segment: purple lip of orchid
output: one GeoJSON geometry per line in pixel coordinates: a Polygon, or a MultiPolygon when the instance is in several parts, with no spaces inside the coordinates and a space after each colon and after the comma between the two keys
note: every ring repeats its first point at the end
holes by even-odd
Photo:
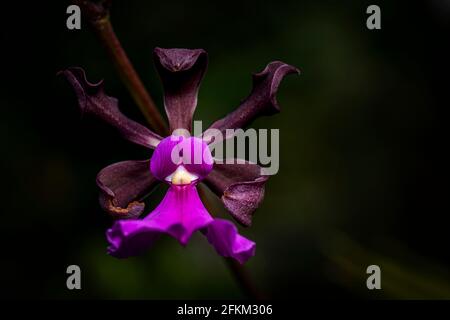
{"type": "MultiPolygon", "coordinates": [[[[238,234],[236,226],[228,220],[213,218],[203,205],[197,191],[197,183],[204,182],[218,195],[234,219],[245,226],[250,226],[254,212],[264,197],[264,185],[269,177],[261,175],[261,169],[256,163],[232,164],[215,164],[207,145],[210,141],[206,138],[188,137],[172,135],[164,139],[143,126],[125,117],[119,110],[117,100],[105,94],[102,81],[96,84],[88,82],[82,68],[69,68],[62,72],[76,92],[81,111],[97,116],[114,127],[129,141],[154,150],[151,160],[119,162],[106,167],[97,174],[97,184],[100,189],[100,206],[117,220],[107,232],[108,253],[119,258],[140,254],[150,247],[161,234],[169,234],[185,246],[194,232],[201,231],[220,255],[233,258],[242,264],[255,254],[255,243],[238,234]],[[149,215],[142,219],[137,219],[144,210],[143,200],[160,181],[170,186],[163,200],[149,215]],[[200,162],[198,156],[201,151],[200,162]]],[[[201,49],[168,49],[156,48],[154,52],[155,63],[164,86],[164,103],[171,130],[182,129],[191,130],[192,117],[196,107],[198,90],[207,66],[207,53],[201,49]]],[[[297,68],[276,60],[268,64],[263,71],[253,76],[253,88],[250,94],[235,111],[210,126],[223,132],[227,129],[243,128],[258,116],[275,114],[280,111],[276,98],[278,87],[285,75],[299,72],[297,68]]]]}

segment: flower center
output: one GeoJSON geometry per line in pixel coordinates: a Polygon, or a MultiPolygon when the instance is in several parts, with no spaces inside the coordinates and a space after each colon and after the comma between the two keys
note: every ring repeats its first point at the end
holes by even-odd
{"type": "Polygon", "coordinates": [[[153,154],[150,165],[150,169],[152,173],[157,179],[176,185],[184,185],[194,183],[205,178],[213,168],[213,159],[210,151],[206,143],[198,137],[169,136],[161,141],[158,145],[153,154]]]}
{"type": "Polygon", "coordinates": [[[171,183],[174,185],[186,185],[191,183],[199,179],[200,178],[196,175],[191,173],[186,170],[183,165],[180,165],[173,173],[166,177],[166,181],[171,183]]]}

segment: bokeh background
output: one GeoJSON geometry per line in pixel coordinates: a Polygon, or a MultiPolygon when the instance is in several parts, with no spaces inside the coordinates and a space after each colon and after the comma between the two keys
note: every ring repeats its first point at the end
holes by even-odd
{"type": "MultiPolygon", "coordinates": [[[[265,200],[256,213],[253,226],[240,232],[257,243],[257,254],[246,266],[259,288],[272,298],[450,298],[450,276],[447,138],[449,75],[449,40],[450,2],[444,0],[408,2],[394,1],[192,1],[113,1],[111,16],[117,34],[148,89],[161,108],[162,89],[152,62],[153,47],[205,48],[209,53],[209,68],[201,88],[195,118],[210,124],[237,106],[251,88],[251,73],[259,71],[271,60],[282,60],[302,69],[301,77],[290,76],[283,81],[277,97],[283,111],[278,115],[257,120],[253,126],[259,128],[279,128],[281,141],[280,172],[267,183],[265,200]],[[372,264],[380,265],[382,273],[382,290],[369,291],[366,287],[366,267],[372,264]],[[365,27],[368,4],[379,4],[382,14],[382,30],[371,31],[365,27]]],[[[244,298],[223,261],[199,234],[184,249],[171,238],[163,238],[146,255],[119,261],[107,255],[104,233],[112,221],[99,209],[95,176],[106,165],[123,160],[149,158],[147,151],[122,140],[114,130],[95,119],[81,116],[72,90],[62,78],[56,77],[57,71],[69,66],[83,66],[91,81],[105,79],[107,93],[118,98],[123,112],[141,123],[146,123],[85,20],[80,31],[68,31],[65,26],[67,1],[2,3],[1,10],[0,140],[1,150],[0,295],[11,298],[113,299],[170,298],[244,298]],[[82,290],[66,290],[66,267],[75,263],[82,268],[82,290]]],[[[147,201],[148,212],[160,201],[164,190],[159,188],[147,201]]],[[[227,215],[217,201],[213,215],[227,215]]]]}

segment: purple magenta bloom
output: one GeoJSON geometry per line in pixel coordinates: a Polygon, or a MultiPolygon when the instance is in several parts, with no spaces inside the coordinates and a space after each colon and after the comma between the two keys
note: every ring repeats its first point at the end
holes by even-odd
{"type": "MultiPolygon", "coordinates": [[[[129,141],[154,150],[151,160],[135,161],[125,161],[110,165],[99,172],[96,182],[100,189],[100,206],[117,220],[107,232],[108,253],[119,258],[140,254],[150,247],[161,234],[168,234],[185,246],[195,231],[201,231],[220,256],[234,258],[242,264],[254,255],[256,244],[240,235],[235,225],[228,220],[213,218],[205,208],[197,192],[197,183],[204,182],[218,195],[234,219],[244,226],[250,226],[254,212],[264,198],[264,186],[269,177],[261,174],[261,168],[256,164],[248,162],[241,164],[223,164],[215,163],[208,146],[211,141],[208,136],[191,137],[173,135],[163,138],[141,125],[125,117],[119,110],[117,100],[105,94],[102,82],[94,84],[87,81],[84,71],[79,68],[70,68],[62,71],[75,90],[82,111],[96,116],[112,125],[129,141]],[[159,182],[167,183],[169,188],[163,200],[151,213],[142,219],[138,219],[146,207],[142,201],[159,182]]],[[[197,104],[197,93],[207,66],[207,54],[204,50],[172,49],[156,48],[154,52],[156,66],[164,86],[164,103],[171,130],[184,129],[190,132],[193,114],[197,104]]],[[[273,114],[280,111],[276,98],[277,89],[285,75],[299,72],[297,68],[276,60],[253,77],[253,88],[250,94],[235,111],[214,123],[211,127],[225,133],[226,129],[243,128],[258,116],[273,114]]]]}

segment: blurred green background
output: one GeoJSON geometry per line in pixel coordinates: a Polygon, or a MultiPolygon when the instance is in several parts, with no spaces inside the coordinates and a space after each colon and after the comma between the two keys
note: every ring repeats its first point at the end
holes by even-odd
{"type": "MultiPolygon", "coordinates": [[[[209,67],[201,87],[195,119],[204,120],[204,127],[234,109],[251,90],[251,74],[260,71],[272,60],[281,60],[302,69],[301,77],[289,76],[283,82],[277,95],[282,112],[275,116],[256,120],[254,128],[280,128],[280,172],[267,183],[265,200],[256,213],[253,226],[239,231],[257,243],[257,254],[246,266],[260,289],[273,298],[450,298],[447,162],[443,152],[448,145],[444,133],[448,92],[450,6],[447,1],[421,1],[407,4],[399,1],[221,1],[113,1],[111,16],[116,33],[158,106],[162,108],[162,88],[152,62],[153,47],[205,48],[209,54],[209,67]],[[382,14],[382,30],[371,31],[366,28],[366,9],[369,4],[379,4],[382,14]],[[369,291],[366,287],[366,267],[372,264],[380,265],[382,273],[382,290],[369,291]]],[[[2,71],[0,131],[2,180],[1,259],[1,295],[7,297],[82,299],[89,298],[244,298],[225,264],[201,235],[195,235],[186,249],[165,236],[145,255],[120,261],[107,255],[104,233],[112,221],[99,209],[95,176],[106,165],[123,160],[149,158],[147,151],[122,140],[114,130],[89,116],[81,118],[73,91],[55,72],[69,66],[83,66],[91,82],[105,78],[106,92],[118,98],[124,114],[142,123],[146,123],[85,20],[80,31],[69,31],[65,27],[67,0],[53,3],[34,2],[1,5],[2,71]],[[82,291],[66,290],[66,267],[71,264],[80,265],[82,272],[82,291]]],[[[164,191],[161,187],[147,201],[148,212],[160,201],[164,191]]],[[[217,201],[213,215],[226,216],[225,211],[217,201]]]]}

